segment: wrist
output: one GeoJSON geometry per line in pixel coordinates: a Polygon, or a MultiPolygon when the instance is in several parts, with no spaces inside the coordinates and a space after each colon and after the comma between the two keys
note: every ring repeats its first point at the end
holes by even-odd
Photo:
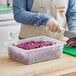
{"type": "Polygon", "coordinates": [[[53,18],[51,18],[47,21],[46,26],[49,26],[50,24],[53,20],[53,18]]]}

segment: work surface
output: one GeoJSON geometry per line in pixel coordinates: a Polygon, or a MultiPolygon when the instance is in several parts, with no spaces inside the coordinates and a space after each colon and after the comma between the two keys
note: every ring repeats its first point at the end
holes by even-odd
{"type": "Polygon", "coordinates": [[[76,76],[76,57],[70,56],[71,55],[62,54],[61,58],[53,60],[42,62],[34,64],[28,65],[23,64],[19,62],[17,62],[11,59],[9,59],[7,52],[5,53],[1,53],[0,56],[0,76],[62,76],[60,75],[65,76],[76,76]]]}

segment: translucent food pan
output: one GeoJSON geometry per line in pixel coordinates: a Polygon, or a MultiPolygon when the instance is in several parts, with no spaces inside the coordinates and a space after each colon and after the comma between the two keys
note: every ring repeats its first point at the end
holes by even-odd
{"type": "Polygon", "coordinates": [[[55,39],[44,36],[36,36],[38,37],[34,37],[21,40],[15,41],[11,41],[7,43],[8,47],[8,52],[9,58],[16,60],[25,64],[30,64],[44,61],[58,58],[61,56],[63,48],[63,42],[55,39]],[[15,46],[13,46],[13,44],[18,45],[16,44],[20,44],[24,42],[31,41],[31,40],[38,41],[49,41],[56,42],[56,44],[51,46],[47,46],[39,48],[27,50],[22,49],[15,46]]]}

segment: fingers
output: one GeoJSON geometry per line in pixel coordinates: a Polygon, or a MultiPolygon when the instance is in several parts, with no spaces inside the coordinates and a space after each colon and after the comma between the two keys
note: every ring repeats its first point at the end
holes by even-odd
{"type": "Polygon", "coordinates": [[[57,32],[60,33],[61,31],[61,29],[59,25],[58,24],[58,28],[57,32]]]}
{"type": "Polygon", "coordinates": [[[54,27],[55,29],[55,24],[53,24],[47,28],[52,32],[56,31],[55,30],[54,27]]]}
{"type": "Polygon", "coordinates": [[[53,24],[49,27],[48,25],[48,30],[51,30],[49,31],[56,33],[54,32],[59,32],[60,33],[61,32],[60,29],[59,25],[53,24]]]}
{"type": "Polygon", "coordinates": [[[59,23],[54,19],[53,18],[49,20],[46,25],[49,31],[56,33],[55,32],[61,33],[59,32],[61,32],[61,28],[59,27],[61,27],[59,23]]]}
{"type": "Polygon", "coordinates": [[[59,29],[57,25],[54,29],[54,32],[58,32],[59,29]]]}

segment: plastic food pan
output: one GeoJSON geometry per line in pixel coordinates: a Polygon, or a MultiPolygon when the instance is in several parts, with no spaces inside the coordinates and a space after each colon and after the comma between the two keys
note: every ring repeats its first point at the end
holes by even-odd
{"type": "Polygon", "coordinates": [[[63,42],[58,40],[54,39],[44,36],[37,36],[39,37],[34,37],[21,40],[15,41],[11,41],[7,43],[8,47],[7,50],[8,48],[8,52],[9,58],[10,58],[23,63],[26,64],[30,64],[44,61],[58,58],[61,56],[63,48],[63,42]],[[13,46],[13,44],[17,44],[15,45],[20,44],[27,41],[31,41],[32,40],[37,41],[41,41],[41,40],[45,41],[49,41],[56,42],[56,45],[48,46],[43,47],[29,50],[25,50],[17,47],[15,46],[13,46]]]}

